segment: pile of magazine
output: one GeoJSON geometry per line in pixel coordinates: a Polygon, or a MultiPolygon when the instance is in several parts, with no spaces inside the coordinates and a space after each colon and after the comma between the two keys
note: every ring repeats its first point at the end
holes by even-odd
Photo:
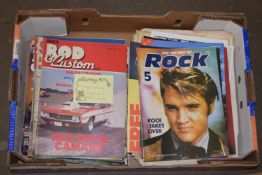
{"type": "Polygon", "coordinates": [[[21,145],[21,153],[26,157],[33,160],[57,160],[67,162],[96,165],[127,165],[131,155],[142,165],[157,165],[186,164],[208,159],[228,159],[237,153],[237,127],[236,81],[233,56],[233,37],[230,33],[222,31],[198,31],[151,29],[143,29],[136,32],[132,41],[128,43],[121,39],[89,38],[35,37],[32,41],[27,67],[27,78],[25,90],[25,100],[22,101],[24,122],[21,145]]]}
{"type": "Polygon", "coordinates": [[[125,164],[126,160],[126,122],[127,114],[126,110],[127,102],[127,47],[124,43],[124,40],[102,39],[79,39],[47,37],[35,37],[32,42],[30,54],[30,62],[28,68],[26,99],[24,104],[25,108],[24,133],[21,152],[28,157],[35,159],[61,159],[68,162],[96,164],[100,165],[125,164]]]}
{"type": "Polygon", "coordinates": [[[236,84],[234,71],[233,42],[233,38],[232,34],[224,31],[197,31],[152,29],[146,28],[135,32],[134,41],[130,43],[129,77],[128,84],[128,102],[129,106],[128,113],[128,151],[143,165],[156,165],[193,164],[203,160],[230,160],[234,159],[237,152],[237,137],[238,127],[235,84],[236,84]]]}

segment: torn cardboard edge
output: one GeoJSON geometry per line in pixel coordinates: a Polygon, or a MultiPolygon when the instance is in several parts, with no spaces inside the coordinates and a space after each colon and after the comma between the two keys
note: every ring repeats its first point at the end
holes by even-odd
{"type": "MultiPolygon", "coordinates": [[[[103,15],[93,9],[65,10],[62,10],[23,11],[17,13],[16,24],[17,24],[24,29],[21,29],[20,45],[25,46],[27,41],[37,35],[48,35],[53,36],[58,35],[63,36],[67,34],[75,34],[79,36],[91,37],[108,37],[120,34],[127,38],[127,41],[132,38],[133,33],[137,30],[144,28],[154,28],[177,29],[192,29],[204,19],[208,19],[220,21],[225,20],[233,21],[242,27],[246,27],[246,20],[242,13],[215,13],[193,12],[176,12],[172,11],[160,16],[140,16],[134,15],[130,16],[112,15],[103,15]],[[119,24],[124,24],[119,27],[118,28],[119,24]],[[127,23],[129,25],[123,25],[127,23]],[[42,30],[37,30],[39,28],[42,30]]],[[[255,156],[249,156],[255,159],[250,161],[243,160],[235,162],[225,161],[225,163],[213,166],[218,168],[223,167],[253,167],[257,166],[259,162],[258,157],[258,153],[254,151],[255,156]]],[[[18,76],[20,81],[26,82],[12,69],[10,72],[9,100],[17,100],[18,96],[17,91],[18,76]]],[[[27,163],[20,163],[23,162],[17,156],[10,152],[9,155],[9,161],[10,169],[27,169],[27,163]]],[[[254,90],[252,86],[248,86],[254,77],[250,76],[250,78],[243,78],[247,84],[248,92],[254,90]]],[[[27,58],[26,54],[21,46],[18,60],[27,58]]],[[[248,156],[250,150],[250,143],[244,150],[248,156]]],[[[185,168],[191,167],[195,168],[200,165],[195,165],[185,166],[185,168]]],[[[17,126],[16,131],[21,130],[23,126],[17,126]]],[[[23,113],[20,108],[18,111],[18,115],[23,113]]],[[[77,168],[85,167],[91,167],[86,165],[83,165],[77,168]]],[[[250,116],[246,114],[245,118],[249,118],[250,116]]],[[[24,98],[20,97],[20,101],[24,98]]],[[[247,132],[247,134],[251,134],[251,132],[247,132]]],[[[207,168],[211,165],[207,165],[207,168]]],[[[176,167],[175,165],[171,167],[176,167]]]]}

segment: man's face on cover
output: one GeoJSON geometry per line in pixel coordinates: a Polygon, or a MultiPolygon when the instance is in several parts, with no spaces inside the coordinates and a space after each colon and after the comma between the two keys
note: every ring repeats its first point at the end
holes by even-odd
{"type": "Polygon", "coordinates": [[[171,87],[167,87],[164,94],[163,99],[164,103],[165,113],[168,119],[171,129],[181,141],[185,142],[189,142],[193,144],[193,145],[199,142],[207,130],[208,126],[208,107],[205,99],[197,94],[184,95],[180,93],[176,90],[171,87]]]}

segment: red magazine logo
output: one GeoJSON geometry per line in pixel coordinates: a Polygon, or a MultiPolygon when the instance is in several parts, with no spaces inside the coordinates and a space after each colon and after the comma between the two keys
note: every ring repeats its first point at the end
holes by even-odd
{"type": "Polygon", "coordinates": [[[85,54],[84,49],[80,47],[76,46],[72,46],[72,48],[68,46],[63,46],[57,47],[55,44],[47,43],[46,50],[45,62],[50,64],[50,66],[60,68],[65,68],[84,69],[94,69],[95,67],[95,63],[84,62],[80,61],[84,58],[85,54]]]}

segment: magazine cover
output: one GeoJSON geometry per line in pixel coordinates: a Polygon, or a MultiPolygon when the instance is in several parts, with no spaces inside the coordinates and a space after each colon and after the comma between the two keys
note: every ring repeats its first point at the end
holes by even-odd
{"type": "Polygon", "coordinates": [[[137,62],[136,58],[137,58],[136,52],[136,48],[140,48],[140,43],[134,42],[130,42],[129,57],[128,78],[128,114],[127,135],[127,140],[128,142],[127,147],[127,151],[133,155],[140,155],[141,153],[141,144],[140,139],[141,141],[140,135],[141,129],[140,131],[141,125],[141,119],[139,89],[138,75],[137,66],[137,62]]]}
{"type": "Polygon", "coordinates": [[[140,85],[140,105],[142,121],[143,139],[143,161],[172,160],[176,160],[195,159],[207,157],[219,157],[228,155],[228,143],[225,119],[223,108],[220,80],[219,64],[217,56],[217,48],[210,47],[206,48],[164,49],[137,48],[138,74],[140,85]]]}
{"type": "Polygon", "coordinates": [[[178,43],[176,40],[157,39],[149,37],[143,37],[141,41],[141,45],[144,46],[148,46],[156,48],[186,48],[207,47],[215,47],[219,48],[219,66],[220,78],[222,94],[222,99],[224,107],[225,116],[226,116],[227,129],[229,141],[229,150],[231,154],[235,154],[236,152],[235,137],[234,129],[233,120],[233,115],[231,101],[231,96],[229,79],[228,68],[228,59],[227,48],[223,46],[225,45],[222,43],[211,43],[195,42],[182,40],[180,39],[178,43]]]}
{"type": "Polygon", "coordinates": [[[40,88],[38,95],[39,99],[37,113],[34,118],[38,117],[37,122],[34,154],[36,158],[61,158],[74,157],[102,159],[121,159],[125,157],[126,135],[125,129],[126,119],[127,94],[126,59],[127,49],[125,45],[121,44],[117,44],[63,40],[49,38],[45,38],[43,44],[43,56],[40,80],[39,84],[40,88]]]}
{"type": "MultiPolygon", "coordinates": [[[[228,128],[228,132],[230,132],[230,137],[229,141],[231,149],[230,153],[234,154],[238,154],[238,136],[239,132],[238,111],[236,93],[235,88],[236,90],[237,79],[235,76],[234,52],[233,37],[231,33],[223,31],[194,31],[180,30],[176,30],[156,29],[147,28],[137,31],[137,39],[136,41],[140,42],[146,36],[158,39],[174,41],[189,42],[215,43],[223,43],[227,50],[227,54],[228,62],[228,67],[229,83],[226,83],[227,93],[228,95],[230,90],[231,100],[230,98],[232,108],[232,112],[227,111],[228,120],[233,120],[233,126],[227,125],[233,129],[228,128]]],[[[222,89],[223,92],[223,86],[222,89]]]]}
{"type": "Polygon", "coordinates": [[[55,40],[71,41],[88,42],[95,42],[120,44],[124,44],[125,41],[120,39],[97,38],[72,38],[52,37],[36,37],[32,40],[30,50],[30,55],[27,67],[27,87],[25,91],[26,98],[25,101],[25,107],[24,105],[25,111],[24,115],[23,138],[21,150],[22,154],[32,156],[32,148],[33,150],[32,137],[33,124],[33,119],[31,116],[33,105],[32,101],[34,94],[34,81],[35,77],[34,72],[35,69],[39,71],[36,67],[36,55],[40,55],[42,48],[43,44],[41,44],[43,38],[47,38],[55,40]],[[28,151],[29,149],[29,153],[28,155],[28,151]]]}

